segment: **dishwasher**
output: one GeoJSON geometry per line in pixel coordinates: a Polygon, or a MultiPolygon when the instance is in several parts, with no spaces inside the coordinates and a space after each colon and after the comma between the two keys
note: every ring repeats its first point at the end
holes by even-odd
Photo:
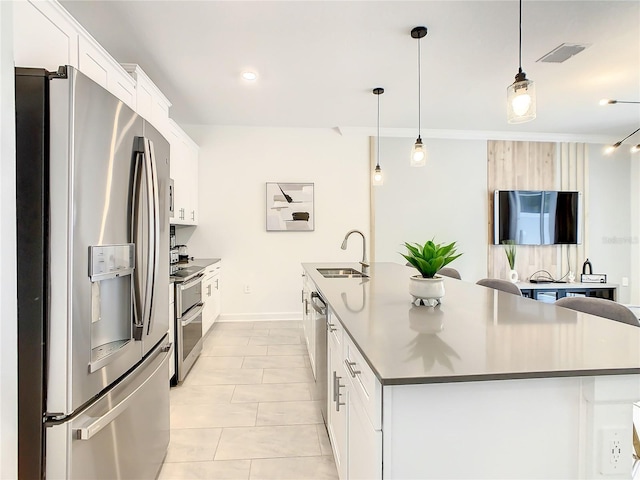
{"type": "Polygon", "coordinates": [[[326,425],[327,419],[327,322],[327,304],[318,292],[311,292],[311,303],[313,308],[312,317],[312,325],[315,335],[315,386],[314,399],[320,401],[321,410],[323,419],[326,425]]]}

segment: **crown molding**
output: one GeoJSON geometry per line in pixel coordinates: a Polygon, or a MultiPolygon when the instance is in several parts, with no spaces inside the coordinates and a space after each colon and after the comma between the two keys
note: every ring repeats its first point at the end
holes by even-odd
{"type": "MultiPolygon", "coordinates": [[[[476,140],[499,140],[522,141],[580,143],[608,144],[613,141],[609,136],[599,135],[532,132],[492,131],[462,130],[428,129],[422,129],[420,133],[422,138],[441,139],[476,140]]],[[[377,136],[376,127],[334,127],[341,136],[377,136]]],[[[380,128],[380,137],[397,138],[415,138],[417,130],[406,128],[380,128]]]]}

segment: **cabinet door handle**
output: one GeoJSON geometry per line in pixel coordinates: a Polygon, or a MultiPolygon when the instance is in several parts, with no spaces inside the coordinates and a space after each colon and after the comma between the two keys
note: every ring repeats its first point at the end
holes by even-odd
{"type": "Polygon", "coordinates": [[[191,215],[191,220],[195,221],[195,210],[192,210],[191,215]]]}
{"type": "Polygon", "coordinates": [[[219,288],[219,279],[216,279],[216,287],[215,287],[217,291],[219,288]]]}
{"type": "Polygon", "coordinates": [[[347,368],[347,369],[353,378],[357,377],[355,376],[361,374],[361,370],[355,370],[354,367],[356,366],[356,362],[349,362],[346,358],[345,360],[345,364],[347,368]]]}
{"type": "Polygon", "coordinates": [[[208,295],[210,298],[211,294],[211,289],[212,285],[210,283],[209,285],[207,285],[208,291],[208,295]]]}
{"type": "Polygon", "coordinates": [[[341,393],[340,392],[340,388],[344,387],[346,385],[341,385],[340,382],[341,377],[337,376],[336,372],[334,370],[333,374],[334,380],[334,400],[336,404],[336,411],[339,412],[340,410],[340,406],[344,406],[345,404],[344,402],[340,402],[341,393]]]}

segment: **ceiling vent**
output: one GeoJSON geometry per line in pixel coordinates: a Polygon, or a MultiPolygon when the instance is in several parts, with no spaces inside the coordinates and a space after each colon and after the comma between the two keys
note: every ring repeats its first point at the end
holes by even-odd
{"type": "Polygon", "coordinates": [[[563,43],[554,49],[537,60],[537,62],[554,63],[561,63],[567,60],[573,56],[581,52],[589,46],[589,44],[573,44],[563,43]]]}

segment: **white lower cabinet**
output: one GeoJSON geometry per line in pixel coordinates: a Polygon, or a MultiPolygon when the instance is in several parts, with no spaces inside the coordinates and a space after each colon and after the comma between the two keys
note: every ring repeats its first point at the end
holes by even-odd
{"type": "Polygon", "coordinates": [[[368,403],[377,403],[381,408],[381,387],[375,376],[371,389],[371,402],[363,394],[363,383],[359,378],[364,377],[366,384],[370,383],[373,373],[367,365],[353,360],[353,344],[330,309],[327,320],[328,326],[327,356],[328,374],[328,414],[327,427],[340,480],[353,479],[369,480],[382,478],[382,429],[375,417],[376,427],[372,422],[369,411],[378,412],[378,408],[371,408],[368,403]]]}
{"type": "Polygon", "coordinates": [[[312,293],[315,289],[313,282],[309,281],[304,272],[302,276],[303,280],[302,296],[303,308],[302,323],[304,336],[311,365],[312,370],[315,378],[316,373],[315,356],[315,340],[314,313],[312,303],[312,293]]]}
{"type": "Polygon", "coordinates": [[[204,307],[202,317],[202,334],[204,338],[220,314],[220,276],[221,268],[220,261],[209,266],[205,269],[202,287],[202,292],[204,307]]]}
{"type": "MultiPolygon", "coordinates": [[[[348,440],[348,471],[347,478],[351,480],[369,480],[382,478],[382,431],[374,429],[356,395],[351,391],[347,394],[348,440]]],[[[353,388],[353,384],[349,382],[349,389],[353,388]]]]}
{"type": "Polygon", "coordinates": [[[327,428],[334,455],[337,470],[341,480],[346,480],[347,476],[347,400],[346,379],[342,367],[342,326],[334,320],[332,311],[328,308],[327,319],[328,328],[327,351],[327,380],[328,389],[327,428]]]}

